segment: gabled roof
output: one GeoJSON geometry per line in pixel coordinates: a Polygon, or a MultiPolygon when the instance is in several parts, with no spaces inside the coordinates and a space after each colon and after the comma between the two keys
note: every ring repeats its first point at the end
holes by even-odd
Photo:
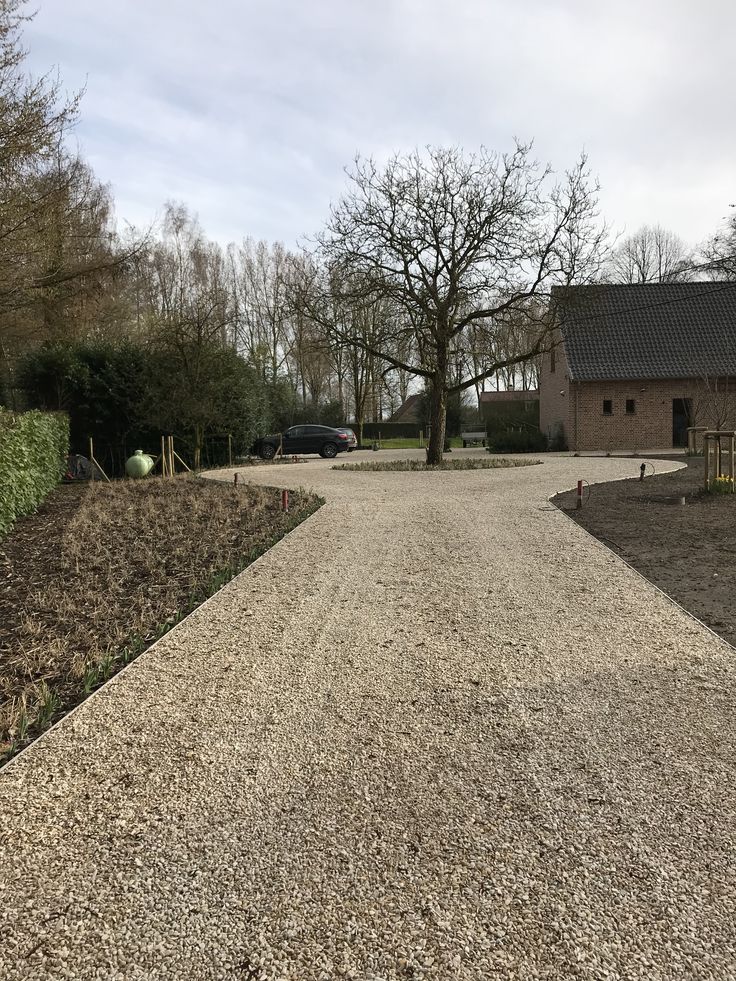
{"type": "Polygon", "coordinates": [[[420,420],[422,392],[408,396],[406,400],[393,414],[388,421],[392,422],[413,423],[421,421],[420,420]]]}
{"type": "Polygon", "coordinates": [[[599,285],[571,288],[554,296],[560,303],[558,311],[570,378],[575,381],[736,376],[736,282],[697,282],[693,283],[656,283],[632,285],[599,285]]]}

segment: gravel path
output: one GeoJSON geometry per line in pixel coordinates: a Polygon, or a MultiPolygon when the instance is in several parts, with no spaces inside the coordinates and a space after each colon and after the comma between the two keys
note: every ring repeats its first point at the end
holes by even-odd
{"type": "MultiPolygon", "coordinates": [[[[327,979],[736,979],[734,652],[650,587],[545,500],[581,476],[598,481],[638,473],[638,460],[546,458],[544,465],[518,470],[425,474],[334,473],[321,460],[283,471],[328,497],[327,505],[0,774],[0,979],[323,980],[327,979]]],[[[274,468],[247,470],[246,478],[272,484],[274,468]]]]}

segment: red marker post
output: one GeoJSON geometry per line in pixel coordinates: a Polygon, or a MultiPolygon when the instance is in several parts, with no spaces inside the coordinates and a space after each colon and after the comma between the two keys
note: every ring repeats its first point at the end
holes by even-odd
{"type": "Polygon", "coordinates": [[[289,508],[289,494],[288,490],[284,489],[281,495],[282,511],[288,512],[289,508]]]}

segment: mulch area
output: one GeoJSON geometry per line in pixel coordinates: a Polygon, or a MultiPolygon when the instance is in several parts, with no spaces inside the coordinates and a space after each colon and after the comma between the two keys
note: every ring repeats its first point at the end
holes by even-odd
{"type": "Polygon", "coordinates": [[[575,491],[553,497],[555,504],[568,512],[569,516],[730,643],[736,644],[736,495],[708,493],[703,490],[703,460],[695,457],[684,470],[646,477],[643,482],[636,479],[593,485],[581,511],[575,510],[575,491]]]}

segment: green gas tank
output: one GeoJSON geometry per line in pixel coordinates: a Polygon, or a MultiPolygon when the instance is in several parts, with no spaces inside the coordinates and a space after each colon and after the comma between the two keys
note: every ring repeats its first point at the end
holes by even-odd
{"type": "Polygon", "coordinates": [[[125,469],[128,476],[134,478],[142,478],[148,475],[154,466],[154,461],[151,456],[138,449],[126,462],[125,469]]]}

